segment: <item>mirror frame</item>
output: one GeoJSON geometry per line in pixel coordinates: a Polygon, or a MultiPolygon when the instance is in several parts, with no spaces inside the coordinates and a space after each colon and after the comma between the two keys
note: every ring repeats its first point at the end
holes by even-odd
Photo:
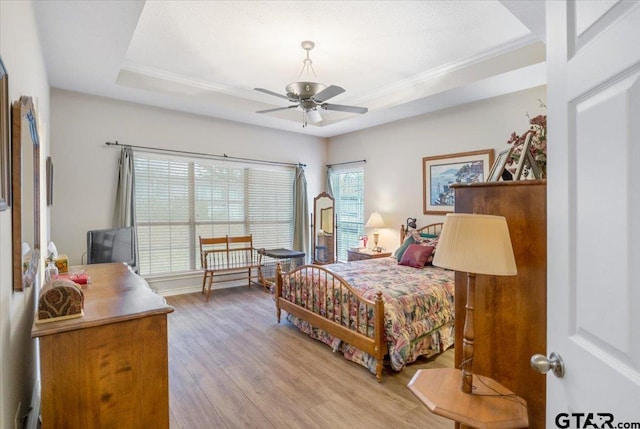
{"type": "Polygon", "coordinates": [[[312,260],[314,264],[318,264],[320,265],[337,262],[336,252],[337,246],[337,234],[335,208],[335,199],[326,192],[322,192],[314,198],[312,220],[311,226],[312,242],[312,249],[313,255],[312,260]],[[330,207],[318,207],[318,201],[324,198],[329,199],[333,214],[331,233],[332,237],[331,256],[327,261],[318,260],[318,254],[317,250],[318,244],[318,227],[323,230],[322,226],[323,218],[323,213],[330,207]]]}
{"type": "Polygon", "coordinates": [[[12,106],[12,166],[12,253],[13,285],[14,291],[21,291],[33,284],[39,267],[40,235],[40,198],[39,139],[36,113],[32,97],[22,96],[19,100],[14,102],[12,106]],[[33,205],[34,239],[31,260],[29,265],[25,271],[22,256],[22,225],[23,221],[22,216],[22,160],[22,135],[23,117],[28,122],[31,142],[33,146],[33,205]]]}
{"type": "Polygon", "coordinates": [[[8,209],[11,204],[10,181],[11,177],[10,172],[10,142],[9,133],[10,124],[8,86],[8,73],[0,57],[0,212],[8,209]]]}

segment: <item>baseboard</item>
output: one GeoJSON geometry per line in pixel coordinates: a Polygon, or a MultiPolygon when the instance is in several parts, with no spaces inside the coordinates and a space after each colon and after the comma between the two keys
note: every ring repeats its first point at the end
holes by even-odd
{"type": "Polygon", "coordinates": [[[165,289],[160,290],[152,288],[158,295],[165,296],[172,296],[176,295],[192,293],[201,291],[201,285],[196,286],[192,286],[184,287],[177,288],[165,289]]]}
{"type": "MultiPolygon", "coordinates": [[[[171,296],[183,294],[193,293],[202,291],[202,285],[198,285],[196,286],[190,286],[174,288],[157,289],[152,287],[152,290],[156,293],[161,296],[171,296]]],[[[217,290],[239,287],[247,287],[246,279],[241,282],[239,280],[236,284],[232,283],[220,285],[216,287],[212,288],[212,295],[217,290]]]]}

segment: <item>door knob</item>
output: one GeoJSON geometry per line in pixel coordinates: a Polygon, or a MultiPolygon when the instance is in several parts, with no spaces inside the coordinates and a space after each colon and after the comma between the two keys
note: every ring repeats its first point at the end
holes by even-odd
{"type": "Polygon", "coordinates": [[[545,375],[550,369],[556,377],[561,378],[564,376],[564,365],[562,360],[559,354],[552,352],[550,355],[549,359],[545,356],[541,354],[537,354],[532,356],[530,362],[532,368],[537,372],[545,375]]]}

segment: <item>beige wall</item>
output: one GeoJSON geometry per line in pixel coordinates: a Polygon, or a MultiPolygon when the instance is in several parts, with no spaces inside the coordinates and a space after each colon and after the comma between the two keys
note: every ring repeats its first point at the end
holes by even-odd
{"type": "MultiPolygon", "coordinates": [[[[400,225],[410,216],[418,217],[420,225],[441,220],[439,216],[422,215],[422,157],[492,148],[499,150],[505,147],[511,132],[523,133],[528,127],[527,113],[533,116],[544,112],[539,100],[546,100],[546,87],[536,88],[444,110],[329,139],[323,139],[251,126],[61,90],[52,90],[52,147],[51,152],[55,168],[54,204],[51,210],[51,235],[59,250],[69,256],[72,264],[80,263],[86,248],[86,230],[111,227],[116,182],[118,150],[104,145],[107,140],[128,144],[291,162],[304,162],[309,188],[309,201],[324,188],[324,164],[365,159],[365,216],[377,209],[390,227],[381,231],[381,245],[392,251],[398,245],[400,225]]],[[[197,290],[200,279],[197,274],[159,279],[147,279],[153,288],[164,294],[185,292],[197,290]]]]}
{"type": "MultiPolygon", "coordinates": [[[[0,428],[13,428],[15,415],[21,403],[20,415],[26,413],[29,407],[37,377],[36,353],[35,340],[30,339],[30,332],[33,319],[35,290],[33,287],[22,292],[13,292],[11,270],[11,209],[0,213],[0,411],[0,428]]],[[[27,1],[0,1],[0,53],[9,75],[9,89],[10,103],[24,95],[32,96],[37,104],[41,121],[44,126],[41,130],[41,159],[45,158],[48,151],[49,95],[48,83],[31,2],[27,1]]],[[[41,224],[46,226],[47,210],[43,209],[41,224]]],[[[42,233],[41,241],[46,242],[46,229],[41,227],[42,233]]]]}
{"type": "MultiPolygon", "coordinates": [[[[546,113],[546,109],[540,107],[540,100],[546,101],[546,86],[534,88],[399,121],[330,139],[328,153],[329,163],[335,163],[365,159],[365,219],[374,210],[379,211],[388,227],[380,231],[380,245],[392,251],[399,246],[399,227],[406,222],[407,217],[417,217],[419,226],[443,220],[443,216],[423,215],[423,183],[422,161],[423,157],[494,148],[496,152],[507,147],[506,142],[514,130],[520,135],[529,128],[527,113],[532,117],[546,113]]],[[[373,231],[366,231],[371,238],[373,231]]]]}
{"type": "MultiPolygon", "coordinates": [[[[68,255],[72,264],[79,264],[86,249],[86,231],[111,227],[116,191],[119,149],[104,145],[108,141],[141,146],[214,154],[227,154],[228,156],[307,164],[305,170],[310,198],[318,193],[323,185],[324,165],[326,161],[326,139],[279,131],[184,113],[66,91],[53,89],[51,98],[52,112],[52,156],[55,174],[54,185],[54,204],[51,210],[51,236],[59,251],[68,255]]],[[[187,275],[160,280],[148,279],[151,287],[164,294],[195,290],[201,282],[201,276],[187,275]]]]}

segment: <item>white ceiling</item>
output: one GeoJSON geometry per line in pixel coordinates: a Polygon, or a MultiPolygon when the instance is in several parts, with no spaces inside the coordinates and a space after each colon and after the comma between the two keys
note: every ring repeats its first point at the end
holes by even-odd
{"type": "Polygon", "coordinates": [[[544,32],[544,4],[536,1],[213,1],[37,1],[34,5],[51,86],[59,88],[323,137],[329,137],[460,104],[545,84],[544,46],[540,41],[544,32]],[[339,112],[323,112],[323,123],[302,128],[301,111],[291,110],[257,115],[257,110],[288,106],[286,100],[252,90],[258,86],[284,95],[286,85],[297,80],[309,80],[307,75],[299,76],[305,54],[299,43],[310,39],[317,44],[310,54],[319,83],[342,86],[346,92],[331,99],[330,103],[369,107],[369,112],[363,115],[339,112]]]}

